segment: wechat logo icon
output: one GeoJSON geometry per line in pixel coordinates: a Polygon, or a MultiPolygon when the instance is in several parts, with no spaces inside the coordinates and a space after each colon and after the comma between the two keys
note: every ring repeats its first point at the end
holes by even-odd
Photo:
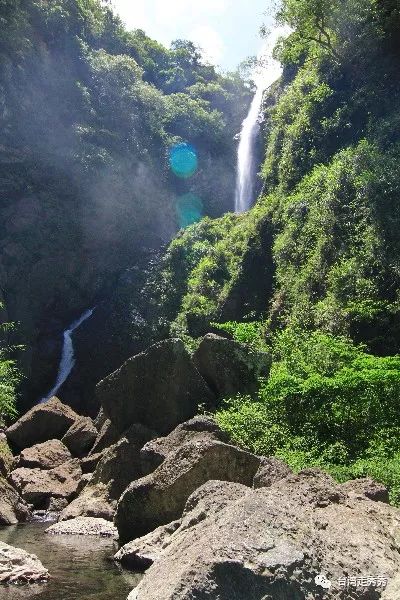
{"type": "Polygon", "coordinates": [[[314,580],[316,585],[321,587],[325,589],[330,589],[332,585],[331,581],[323,574],[319,574],[321,575],[317,575],[314,580]]]}

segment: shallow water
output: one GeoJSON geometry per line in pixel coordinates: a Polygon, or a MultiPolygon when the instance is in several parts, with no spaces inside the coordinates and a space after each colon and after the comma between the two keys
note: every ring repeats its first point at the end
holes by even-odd
{"type": "Polygon", "coordinates": [[[51,575],[50,582],[38,585],[10,586],[0,586],[0,600],[126,600],[129,593],[139,582],[141,576],[124,571],[109,559],[116,551],[116,543],[109,539],[90,536],[51,536],[44,533],[50,523],[30,523],[30,524],[5,527],[0,527],[0,540],[6,543],[23,549],[38,556],[51,575]]]}

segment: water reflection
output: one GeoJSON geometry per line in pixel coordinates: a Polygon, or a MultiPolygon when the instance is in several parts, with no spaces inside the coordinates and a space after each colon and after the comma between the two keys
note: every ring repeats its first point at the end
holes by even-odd
{"type": "Polygon", "coordinates": [[[116,551],[115,541],[105,538],[86,536],[50,536],[44,533],[49,523],[31,523],[31,524],[6,527],[0,527],[0,539],[6,543],[36,554],[50,573],[51,577],[48,583],[31,586],[0,586],[0,600],[126,600],[129,593],[139,582],[142,576],[122,570],[110,558],[116,551]]]}

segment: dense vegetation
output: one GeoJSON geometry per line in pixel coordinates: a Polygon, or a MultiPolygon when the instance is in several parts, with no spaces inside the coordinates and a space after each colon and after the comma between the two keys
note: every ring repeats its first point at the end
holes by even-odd
{"type": "Polygon", "coordinates": [[[167,331],[184,335],[190,347],[196,346],[196,338],[218,322],[240,340],[272,352],[274,362],[269,380],[262,382],[259,396],[229,399],[216,416],[235,441],[255,451],[284,457],[295,468],[319,464],[341,479],[368,474],[389,485],[393,502],[400,503],[400,447],[398,443],[400,392],[400,296],[400,188],[398,178],[400,163],[400,78],[400,12],[397,1],[353,0],[283,0],[277,20],[292,27],[292,33],[275,48],[284,68],[282,80],[271,89],[265,103],[265,159],[262,169],[264,192],[250,213],[201,223],[190,228],[171,244],[157,271],[159,306],[167,299],[155,322],[167,325],[167,331]]]}
{"type": "MultiPolygon", "coordinates": [[[[4,425],[5,420],[16,416],[16,392],[17,386],[20,380],[20,374],[15,362],[12,357],[12,350],[7,343],[7,333],[13,325],[4,323],[0,327],[0,426],[4,425]]],[[[0,453],[2,453],[1,443],[0,445],[0,453]]],[[[0,303],[0,312],[3,306],[0,303]]]]}
{"type": "Polygon", "coordinates": [[[190,41],[176,40],[169,49],[148,37],[142,30],[128,32],[108,4],[99,0],[0,0],[0,299],[6,306],[10,320],[20,323],[17,341],[28,348],[21,362],[30,387],[24,391],[29,403],[37,399],[54,380],[60,331],[89,306],[110,294],[120,273],[143,258],[144,253],[170,240],[180,226],[179,201],[189,193],[199,201],[199,213],[218,217],[232,206],[235,175],[235,139],[252,93],[237,73],[221,74],[203,59],[201,53],[190,41]],[[177,178],[169,168],[169,151],[176,143],[188,142],[197,152],[198,168],[191,178],[177,178]]]}

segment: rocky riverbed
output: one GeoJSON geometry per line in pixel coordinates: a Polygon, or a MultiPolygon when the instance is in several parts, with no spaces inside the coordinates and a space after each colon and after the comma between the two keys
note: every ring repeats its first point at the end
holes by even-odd
{"type": "Polygon", "coordinates": [[[3,456],[0,481],[0,523],[7,526],[0,531],[0,540],[10,546],[0,548],[0,573],[5,583],[20,578],[21,587],[0,584],[0,598],[6,600],[126,600],[170,600],[400,600],[400,510],[388,505],[388,490],[370,479],[361,479],[339,484],[325,473],[313,469],[294,474],[286,464],[273,457],[258,456],[233,445],[211,416],[195,415],[202,399],[211,405],[226,393],[227,369],[222,367],[228,353],[235,360],[235,369],[249,385],[257,381],[260,365],[269,368],[264,356],[247,356],[242,349],[215,336],[208,336],[192,358],[179,340],[168,340],[131,359],[97,386],[102,408],[96,420],[80,416],[55,398],[30,410],[3,433],[3,456]],[[55,520],[55,524],[31,522],[38,517],[55,520]]]}

